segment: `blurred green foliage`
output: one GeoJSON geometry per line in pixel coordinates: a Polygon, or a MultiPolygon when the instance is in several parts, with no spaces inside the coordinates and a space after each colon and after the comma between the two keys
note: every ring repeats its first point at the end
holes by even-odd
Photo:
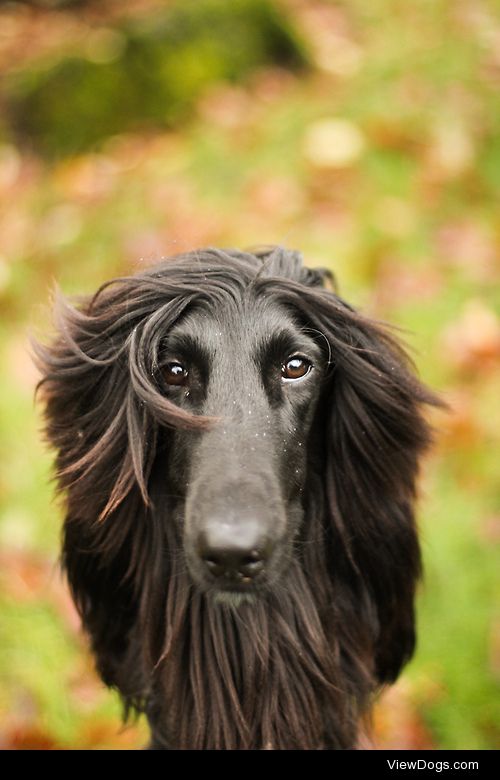
{"type": "Polygon", "coordinates": [[[81,52],[67,53],[62,57],[13,74],[7,88],[7,115],[17,135],[48,155],[56,156],[85,151],[107,136],[130,130],[172,126],[186,118],[204,86],[218,80],[240,81],[256,67],[272,63],[290,67],[305,65],[305,56],[297,36],[281,14],[266,0],[183,0],[144,17],[136,18],[110,29],[102,29],[87,38],[81,52]]]}
{"type": "Polygon", "coordinates": [[[498,557],[500,538],[500,490],[498,478],[500,370],[500,101],[500,22],[494,0],[372,0],[282,0],[279,5],[255,3],[186,3],[178,18],[192,20],[178,41],[182,68],[162,42],[173,33],[163,2],[137,0],[130,15],[116,14],[117,3],[85,4],[76,12],[27,11],[14,5],[0,12],[0,59],[10,88],[4,106],[29,85],[18,122],[32,134],[31,151],[5,132],[0,148],[0,373],[0,611],[0,745],[10,747],[130,747],[145,744],[143,726],[119,732],[119,706],[94,677],[67,593],[56,572],[61,509],[51,502],[50,455],[43,449],[32,395],[36,378],[28,352],[27,329],[50,333],[46,302],[55,279],[67,294],[88,293],[106,279],[175,252],[204,245],[241,246],[280,243],[301,248],[310,264],[332,267],[343,295],[366,311],[401,327],[422,375],[450,402],[450,414],[436,416],[437,447],[424,469],[420,521],[426,573],[419,603],[419,649],[405,676],[374,714],[377,743],[386,748],[494,748],[500,745],[500,637],[498,557]],[[76,76],[59,76],[77,65],[93,78],[104,73],[103,84],[80,92],[89,105],[77,109],[76,76]],[[150,79],[170,85],[177,113],[167,120],[168,101],[159,101],[138,126],[137,121],[157,88],[150,79]],[[211,43],[212,25],[205,9],[219,7],[222,35],[211,43]],[[151,58],[161,57],[165,69],[152,74],[148,52],[137,52],[158,35],[151,58]],[[243,10],[254,19],[273,19],[244,28],[243,10]],[[117,101],[113,78],[122,79],[123,101],[117,101]],[[213,52],[230,51],[214,66],[213,52]],[[305,50],[309,68],[298,68],[305,50]]]}

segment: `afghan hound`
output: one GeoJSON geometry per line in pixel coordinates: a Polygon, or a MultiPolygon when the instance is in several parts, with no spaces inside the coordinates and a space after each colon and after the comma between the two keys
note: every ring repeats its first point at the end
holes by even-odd
{"type": "Polygon", "coordinates": [[[441,401],[416,378],[412,365],[389,328],[362,315],[337,294],[329,271],[304,267],[301,254],[278,247],[251,252],[214,249],[188,252],[102,286],[96,294],[71,305],[60,296],[56,308],[57,333],[51,346],[37,346],[48,441],[55,450],[58,486],[65,503],[62,563],[103,681],[120,692],[126,712],[146,712],[153,749],[354,749],[358,744],[360,723],[381,686],[393,682],[415,649],[414,600],[421,564],[414,510],[418,464],[432,440],[424,409],[441,401]]]}

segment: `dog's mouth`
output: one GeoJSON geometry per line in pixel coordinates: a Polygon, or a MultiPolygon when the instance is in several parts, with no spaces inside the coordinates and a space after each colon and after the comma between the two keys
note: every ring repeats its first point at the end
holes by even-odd
{"type": "Polygon", "coordinates": [[[255,578],[233,576],[217,577],[212,575],[199,565],[194,565],[190,560],[191,566],[189,566],[192,582],[195,588],[204,594],[204,597],[214,604],[238,607],[244,603],[254,603],[262,597],[268,586],[268,571],[255,578]]]}
{"type": "Polygon", "coordinates": [[[255,579],[245,577],[229,575],[223,578],[204,578],[202,589],[207,593],[214,603],[222,603],[237,606],[242,603],[255,601],[262,592],[265,579],[262,575],[255,579]]]}

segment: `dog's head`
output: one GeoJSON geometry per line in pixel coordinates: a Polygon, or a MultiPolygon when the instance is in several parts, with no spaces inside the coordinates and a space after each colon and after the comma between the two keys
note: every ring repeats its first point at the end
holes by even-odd
{"type": "Polygon", "coordinates": [[[308,462],[315,457],[308,444],[318,402],[332,371],[326,339],[286,302],[286,289],[276,290],[268,282],[273,269],[261,263],[248,268],[232,259],[224,276],[212,278],[209,295],[200,296],[165,334],[157,360],[158,391],[185,413],[207,419],[207,426],[201,431],[174,430],[165,475],[168,492],[182,498],[182,522],[186,560],[194,582],[223,600],[225,594],[248,597],[276,581],[292,556],[292,548],[303,514],[303,494],[307,480],[308,462]]]}
{"type": "Polygon", "coordinates": [[[155,656],[162,652],[165,633],[174,631],[151,613],[151,603],[163,605],[173,572],[220,609],[248,609],[278,593],[282,604],[296,589],[314,600],[321,620],[335,629],[341,657],[351,669],[356,653],[380,681],[393,679],[414,648],[413,599],[420,562],[413,512],[418,461],[431,439],[421,409],[438,401],[416,378],[408,359],[387,329],[355,311],[330,288],[327,271],[306,269],[299,254],[278,248],[251,253],[210,249],[181,255],[136,275],[112,281],[74,309],[61,300],[58,307],[59,336],[50,348],[38,348],[47,410],[47,433],[58,454],[59,485],[68,497],[64,557],[71,585],[107,680],[123,688],[119,668],[135,624],[156,625],[160,637],[155,656]],[[108,624],[113,613],[116,629],[108,624]]]}

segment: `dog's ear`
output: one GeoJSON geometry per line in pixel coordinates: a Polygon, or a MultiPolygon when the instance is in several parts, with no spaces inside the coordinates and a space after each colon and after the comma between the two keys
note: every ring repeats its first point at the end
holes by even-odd
{"type": "Polygon", "coordinates": [[[323,439],[323,481],[328,509],[329,565],[334,579],[338,577],[338,588],[351,588],[352,594],[346,596],[346,621],[352,626],[359,620],[360,637],[370,625],[372,651],[375,656],[375,675],[382,683],[394,680],[414,650],[414,597],[421,566],[414,512],[419,461],[431,442],[431,431],[422,413],[425,405],[443,406],[438,398],[419,381],[405,353],[386,328],[362,316],[335,295],[325,291],[311,291],[301,305],[309,320],[329,344],[329,362],[319,420],[323,439]],[[335,573],[341,567],[343,575],[335,573]]]}
{"type": "Polygon", "coordinates": [[[133,699],[140,685],[131,670],[139,664],[125,660],[131,653],[129,638],[139,610],[139,593],[144,595],[157,550],[166,546],[153,535],[160,533],[154,523],[149,485],[160,437],[164,455],[169,427],[192,426],[201,424],[163,397],[157,366],[162,340],[189,300],[189,295],[179,297],[176,280],[145,275],[118,280],[102,288],[93,298],[81,299],[75,307],[59,296],[55,309],[56,336],[51,346],[33,345],[42,377],[38,390],[45,407],[46,437],[56,452],[56,474],[59,491],[64,500],[63,564],[85,628],[89,632],[103,678],[133,699]]]}
{"type": "Polygon", "coordinates": [[[158,424],[173,427],[201,427],[202,422],[173,404],[162,394],[158,363],[162,343],[171,327],[189,301],[189,295],[181,305],[174,280],[155,284],[154,275],[145,275],[120,279],[103,286],[93,298],[79,300],[78,306],[72,306],[60,295],[56,298],[55,312],[56,338],[50,347],[34,344],[35,356],[42,374],[38,389],[45,403],[47,439],[57,452],[57,476],[60,489],[79,497],[80,508],[94,521],[105,518],[138,486],[145,505],[149,502],[147,483],[154,456],[158,424]]]}

